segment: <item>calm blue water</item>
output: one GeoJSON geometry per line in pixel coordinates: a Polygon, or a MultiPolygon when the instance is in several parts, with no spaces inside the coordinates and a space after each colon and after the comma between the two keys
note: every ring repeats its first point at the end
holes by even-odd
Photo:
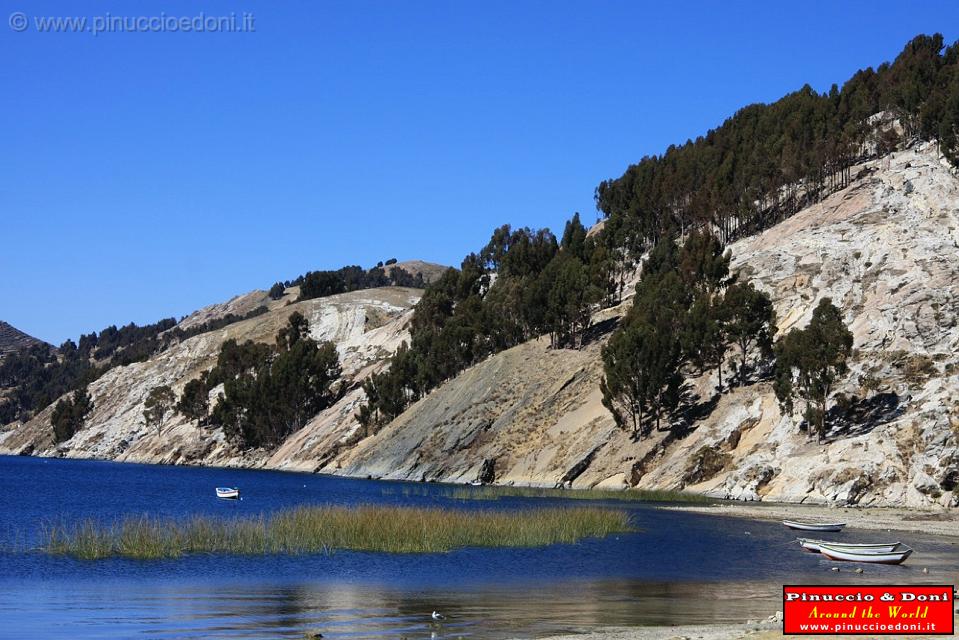
{"type": "MultiPolygon", "coordinates": [[[[831,563],[790,543],[795,537],[781,525],[668,511],[641,504],[612,502],[608,505],[630,511],[641,532],[536,549],[466,549],[444,554],[399,555],[345,552],[326,555],[247,557],[205,555],[166,561],[105,560],[89,562],[20,551],[0,553],[0,637],[169,638],[202,637],[302,637],[305,632],[321,632],[325,638],[486,638],[531,637],[608,625],[637,625],[735,621],[768,615],[779,607],[782,583],[848,580],[953,582],[959,569],[959,550],[952,544],[906,533],[896,536],[918,549],[909,564],[898,567],[870,567],[864,576],[830,573],[831,563]],[[431,625],[428,614],[435,609],[449,616],[441,626],[431,625]]],[[[403,504],[475,509],[534,508],[559,504],[582,507],[584,501],[511,498],[489,501],[452,499],[445,486],[358,480],[294,473],[119,464],[102,462],[0,457],[0,544],[31,547],[43,522],[53,520],[69,522],[91,517],[109,522],[123,515],[145,513],[162,516],[197,514],[253,515],[304,504],[403,504]],[[215,499],[214,486],[240,486],[244,499],[236,503],[215,499]]],[[[838,535],[865,541],[889,538],[888,534],[846,532],[838,535]]]]}

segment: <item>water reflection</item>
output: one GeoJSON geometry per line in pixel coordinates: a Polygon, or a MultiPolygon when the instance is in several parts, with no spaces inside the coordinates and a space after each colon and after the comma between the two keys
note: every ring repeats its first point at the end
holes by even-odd
{"type": "Polygon", "coordinates": [[[85,637],[112,638],[137,636],[160,637],[302,637],[308,633],[320,633],[327,638],[431,637],[442,638],[469,637],[491,639],[581,631],[602,626],[649,625],[738,621],[775,608],[780,594],[777,585],[754,583],[731,585],[681,583],[637,583],[629,581],[585,582],[474,590],[407,590],[350,584],[330,585],[212,585],[206,590],[187,585],[145,590],[135,583],[65,590],[32,588],[18,593],[15,606],[13,592],[0,591],[0,612],[8,623],[0,634],[21,637],[58,634],[70,628],[85,637]],[[437,625],[429,617],[432,610],[440,610],[447,618],[437,625]]]}

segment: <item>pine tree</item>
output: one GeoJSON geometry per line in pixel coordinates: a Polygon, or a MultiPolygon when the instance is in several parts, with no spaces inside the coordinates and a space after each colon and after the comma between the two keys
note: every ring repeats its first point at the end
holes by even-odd
{"type": "Polygon", "coordinates": [[[718,371],[718,387],[722,390],[722,367],[728,347],[727,327],[728,315],[723,297],[702,294],[693,302],[686,319],[682,339],[683,349],[689,361],[698,372],[702,373],[714,369],[718,371]]]}
{"type": "Polygon", "coordinates": [[[677,407],[682,379],[680,375],[681,353],[679,342],[669,326],[652,324],[644,320],[639,320],[629,324],[612,336],[602,352],[605,375],[601,382],[602,401],[621,428],[630,430],[635,439],[650,433],[648,418],[652,416],[654,426],[659,429],[661,417],[677,407]]]}
{"type": "Polygon", "coordinates": [[[176,401],[176,397],[172,389],[166,385],[162,385],[152,388],[144,402],[144,408],[143,415],[147,426],[156,428],[158,437],[162,434],[163,419],[169,411],[174,408],[176,401]]]}
{"type": "Polygon", "coordinates": [[[248,448],[277,446],[290,434],[302,428],[310,418],[333,404],[344,392],[343,385],[337,382],[342,373],[335,346],[329,342],[318,343],[309,337],[309,326],[304,316],[296,311],[288,319],[288,324],[277,333],[275,348],[248,342],[239,345],[234,341],[227,341],[222,345],[217,367],[208,375],[207,386],[222,380],[224,387],[212,412],[212,420],[223,427],[228,439],[248,448]]]}
{"type": "Polygon", "coordinates": [[[206,420],[209,408],[209,392],[205,380],[206,376],[189,380],[184,387],[182,395],[175,408],[175,410],[188,419],[201,424],[206,420]]]}
{"type": "Polygon", "coordinates": [[[740,354],[740,363],[738,369],[739,383],[744,385],[748,371],[748,361],[754,349],[758,349],[760,357],[768,358],[772,356],[773,337],[777,331],[775,311],[767,294],[757,290],[751,283],[742,284],[737,283],[727,289],[723,298],[726,316],[726,333],[730,340],[738,347],[740,354]]]}
{"type": "Polygon", "coordinates": [[[729,268],[731,253],[725,252],[721,242],[711,233],[701,230],[693,230],[688,236],[677,258],[679,271],[684,281],[687,285],[699,291],[712,294],[724,288],[730,283],[729,268]]]}
{"type": "Polygon", "coordinates": [[[824,298],[819,303],[813,313],[812,319],[805,329],[793,329],[776,343],[776,377],[774,388],[784,412],[791,414],[793,410],[793,397],[797,395],[806,401],[805,417],[809,425],[815,429],[821,442],[825,436],[826,430],[825,418],[829,400],[836,383],[847,371],[847,361],[852,352],[853,336],[843,322],[840,310],[834,306],[829,298],[824,298]]]}
{"type": "Polygon", "coordinates": [[[53,429],[55,442],[59,443],[68,440],[83,427],[85,417],[93,410],[94,404],[85,386],[72,393],[72,398],[60,400],[55,407],[51,417],[51,425],[53,429]]]}
{"type": "Polygon", "coordinates": [[[269,291],[268,296],[273,300],[278,300],[282,298],[284,294],[285,288],[283,284],[279,282],[275,282],[272,286],[269,291]]]}

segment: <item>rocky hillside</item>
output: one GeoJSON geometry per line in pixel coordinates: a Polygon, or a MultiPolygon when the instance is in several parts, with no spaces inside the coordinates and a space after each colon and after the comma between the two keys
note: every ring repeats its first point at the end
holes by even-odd
{"type": "Polygon", "coordinates": [[[421,275],[424,282],[429,283],[434,282],[449,268],[445,266],[420,260],[408,260],[389,264],[384,267],[384,271],[388,277],[394,269],[402,269],[414,276],[421,275]]]}
{"type": "Polygon", "coordinates": [[[8,323],[0,320],[0,359],[8,353],[28,348],[33,345],[42,343],[43,342],[19,330],[8,323]]]}
{"type": "MultiPolygon", "coordinates": [[[[383,365],[385,359],[409,336],[406,327],[421,290],[392,287],[359,291],[294,303],[298,291],[289,288],[282,299],[270,302],[263,292],[254,292],[200,311],[183,320],[187,326],[231,313],[239,314],[261,305],[269,305],[269,312],[185,340],[147,361],[110,370],[88,387],[95,407],[85,422],[86,426],[71,439],[59,445],[53,444],[50,423],[51,406],[22,426],[0,433],[0,452],[71,457],[88,457],[141,462],[255,466],[299,466],[303,456],[322,457],[338,440],[348,438],[357,425],[351,414],[363,396],[358,382],[383,365]],[[313,339],[332,341],[337,346],[348,391],[343,398],[293,437],[298,444],[293,451],[271,456],[270,452],[256,451],[239,452],[226,442],[221,430],[198,426],[178,415],[167,417],[160,432],[146,428],[142,414],[144,401],[151,387],[169,384],[178,395],[186,383],[214,364],[220,347],[225,340],[273,342],[277,331],[296,310],[309,320],[313,339]]],[[[213,399],[221,388],[214,388],[210,394],[213,399]]]]}
{"type": "Polygon", "coordinates": [[[656,433],[638,443],[617,428],[600,400],[601,347],[629,303],[596,315],[592,339],[581,349],[551,349],[545,337],[519,345],[471,367],[424,398],[376,434],[367,437],[352,415],[364,398],[358,381],[385,366],[385,359],[408,336],[407,325],[421,291],[397,288],[374,289],[296,303],[293,289],[277,302],[257,291],[199,311],[182,321],[188,327],[230,313],[240,315],[265,304],[269,312],[186,340],[146,362],[113,369],[89,387],[96,407],[85,428],[65,444],[52,445],[48,409],[23,426],[0,433],[0,452],[155,462],[266,467],[412,480],[471,481],[481,477],[499,483],[585,487],[686,489],[728,498],[920,506],[957,505],[959,495],[959,180],[928,144],[855,167],[850,185],[761,234],[732,244],[733,270],[772,296],[782,330],[804,326],[817,302],[828,295],[841,308],[856,340],[851,370],[838,391],[849,399],[831,414],[832,429],[823,445],[800,432],[799,416],[783,416],[768,382],[758,381],[717,395],[715,375],[689,380],[700,399],[693,428],[681,436],[656,433]],[[170,383],[176,391],[212,364],[221,343],[228,338],[270,341],[291,312],[299,310],[309,319],[313,337],[336,342],[351,391],[274,451],[236,451],[219,430],[190,424],[178,416],[168,418],[161,435],[143,426],[143,400],[151,386],[170,383]]]}
{"type": "Polygon", "coordinates": [[[543,338],[498,354],[467,371],[417,403],[378,434],[345,451],[321,469],[335,473],[417,480],[470,481],[491,470],[497,482],[522,484],[687,489],[729,498],[922,506],[959,503],[959,262],[959,182],[930,144],[856,167],[851,185],[762,234],[733,244],[733,270],[770,294],[775,304],[781,330],[805,324],[819,299],[829,296],[841,307],[856,339],[852,370],[839,391],[851,398],[822,446],[799,431],[799,417],[782,416],[769,383],[759,382],[714,396],[715,378],[691,380],[701,399],[700,417],[691,433],[679,438],[658,434],[636,443],[618,429],[599,399],[601,338],[581,350],[552,350],[543,338]],[[883,381],[878,391],[861,389],[868,376],[883,381]]]}

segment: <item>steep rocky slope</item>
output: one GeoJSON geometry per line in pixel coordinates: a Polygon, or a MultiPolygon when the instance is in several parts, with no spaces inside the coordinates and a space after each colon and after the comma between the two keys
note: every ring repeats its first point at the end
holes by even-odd
{"type": "Polygon", "coordinates": [[[856,357],[840,391],[856,397],[822,446],[799,431],[800,418],[782,415],[768,382],[757,382],[714,397],[715,377],[690,381],[701,397],[703,417],[682,438],[658,434],[637,443],[617,429],[599,399],[601,339],[578,351],[552,351],[545,340],[532,341],[497,355],[463,373],[416,404],[379,433],[340,454],[322,469],[330,472],[404,479],[470,481],[492,465],[497,482],[525,484],[688,489],[731,498],[923,506],[959,503],[959,362],[959,181],[936,156],[935,147],[926,144],[856,168],[852,185],[762,234],[732,245],[734,271],[772,295],[783,330],[806,324],[818,300],[828,295],[841,307],[855,337],[856,357]],[[883,381],[882,388],[867,396],[859,386],[869,375],[883,381]]]}
{"type": "Polygon", "coordinates": [[[806,324],[816,303],[826,295],[841,307],[855,337],[855,357],[839,391],[852,399],[836,415],[825,445],[811,440],[799,429],[800,417],[782,415],[768,382],[757,380],[717,395],[715,374],[688,381],[701,400],[691,429],[683,434],[656,433],[638,443],[617,428],[600,401],[601,347],[629,302],[596,315],[595,337],[580,350],[554,350],[545,338],[531,341],[482,361],[422,399],[377,434],[364,438],[353,415],[364,398],[358,381],[386,365],[386,358],[403,340],[419,290],[384,288],[295,303],[295,289],[276,302],[257,291],[199,311],[183,321],[187,325],[267,306],[265,314],[190,338],[144,363],[113,369],[90,387],[96,408],[82,431],[59,447],[50,442],[49,409],[25,425],[0,433],[0,452],[158,462],[266,467],[415,480],[469,481],[492,473],[497,483],[687,489],[730,498],[916,506],[957,505],[959,492],[959,181],[929,144],[856,167],[851,185],[758,236],[741,240],[731,247],[734,271],[772,296],[782,330],[806,324]],[[227,338],[270,341],[294,309],[306,314],[314,337],[336,342],[351,391],[274,451],[235,451],[217,429],[196,427],[177,416],[168,419],[160,436],[143,426],[142,403],[151,386],[170,383],[176,391],[213,363],[220,345],[227,338]],[[866,389],[871,378],[882,382],[878,389],[866,389]]]}
{"type": "MultiPolygon", "coordinates": [[[[0,433],[0,452],[113,459],[123,461],[257,466],[292,464],[300,455],[321,453],[316,447],[301,447],[294,453],[271,462],[270,451],[239,452],[227,443],[220,429],[200,427],[177,415],[166,418],[160,433],[146,427],[142,415],[144,398],[152,387],[167,383],[179,394],[186,383],[214,364],[221,344],[228,339],[271,342],[290,314],[297,310],[309,319],[312,337],[336,343],[345,379],[352,389],[335,405],[295,435],[299,442],[307,443],[317,429],[323,429],[323,438],[334,439],[346,437],[357,425],[352,415],[356,403],[362,399],[362,389],[355,388],[360,380],[383,365],[387,357],[408,337],[407,326],[412,308],[420,297],[421,290],[392,287],[359,291],[295,303],[296,290],[289,290],[282,300],[270,302],[271,312],[189,338],[145,362],[112,369],[89,386],[95,408],[86,420],[86,426],[67,442],[54,446],[50,425],[50,407],[19,428],[0,433]]],[[[202,317],[207,320],[227,312],[243,312],[236,300],[259,306],[261,292],[253,292],[218,307],[209,308],[184,320],[202,317]]],[[[220,391],[213,389],[211,399],[220,391]]]]}
{"type": "Polygon", "coordinates": [[[37,344],[41,344],[43,342],[19,330],[8,323],[0,320],[0,360],[5,354],[24,349],[37,344]]]}

